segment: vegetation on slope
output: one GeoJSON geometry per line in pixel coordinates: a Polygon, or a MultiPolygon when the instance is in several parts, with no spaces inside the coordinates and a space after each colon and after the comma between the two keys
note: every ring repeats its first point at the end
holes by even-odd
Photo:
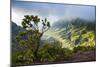
{"type": "MultiPolygon", "coordinates": [[[[33,30],[28,30],[27,32],[23,32],[23,31],[19,34],[17,35],[21,35],[18,37],[19,36],[14,36],[17,37],[17,43],[19,43],[20,49],[19,48],[16,52],[12,52],[12,64],[15,65],[19,65],[36,64],[43,64],[50,63],[65,62],[69,62],[86,61],[90,61],[95,60],[95,48],[96,50],[95,43],[95,22],[91,22],[83,20],[78,18],[78,19],[73,20],[68,22],[66,21],[61,21],[61,20],[54,23],[49,30],[45,32],[41,38],[38,39],[40,40],[35,39],[39,36],[38,35],[36,32],[36,29],[35,31],[33,30]],[[38,43],[36,42],[39,41],[40,45],[38,48],[38,50],[36,54],[35,55],[36,49],[36,45],[39,45],[34,43],[38,43]],[[78,58],[78,54],[81,58],[82,56],[82,59],[78,58]],[[21,39],[18,38],[22,37],[21,39]],[[18,40],[18,39],[21,40],[19,41],[18,40]],[[90,56],[90,57],[87,56],[91,55],[90,56]],[[33,34],[30,34],[31,33],[33,34]],[[21,50],[22,49],[24,50],[21,50]],[[39,57],[36,57],[37,56],[39,57]],[[87,58],[84,58],[85,57],[87,58]]],[[[37,32],[40,33],[38,30],[37,32]]]]}

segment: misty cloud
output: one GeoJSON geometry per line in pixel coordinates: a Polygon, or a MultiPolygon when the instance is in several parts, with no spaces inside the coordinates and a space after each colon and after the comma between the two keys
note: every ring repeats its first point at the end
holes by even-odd
{"type": "MultiPolygon", "coordinates": [[[[12,12],[17,13],[15,14],[19,14],[16,16],[19,16],[21,19],[23,15],[28,14],[38,15],[42,17],[42,18],[46,17],[49,18],[50,21],[54,22],[62,18],[69,18],[67,17],[72,18],[70,17],[74,18],[72,17],[78,17],[88,20],[95,20],[95,7],[93,6],[89,6],[75,5],[60,4],[45,3],[41,3],[31,2],[13,2],[12,5],[12,12]]],[[[14,15],[12,16],[13,20],[12,21],[14,20],[14,15]]],[[[15,18],[17,19],[19,18],[15,18]]]]}

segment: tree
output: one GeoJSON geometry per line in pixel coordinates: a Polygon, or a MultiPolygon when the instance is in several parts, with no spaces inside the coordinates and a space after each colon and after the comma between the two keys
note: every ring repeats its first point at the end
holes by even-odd
{"type": "Polygon", "coordinates": [[[33,50],[34,54],[36,59],[38,59],[38,57],[37,53],[39,49],[40,45],[41,37],[43,36],[44,32],[46,32],[50,27],[50,25],[49,20],[48,22],[46,17],[44,20],[39,20],[41,19],[37,16],[29,15],[25,15],[22,21],[22,27],[27,31],[21,32],[20,32],[16,38],[20,45],[24,45],[24,48],[26,46],[28,48],[32,50],[33,50]],[[42,28],[39,28],[39,23],[42,22],[42,28]]]}

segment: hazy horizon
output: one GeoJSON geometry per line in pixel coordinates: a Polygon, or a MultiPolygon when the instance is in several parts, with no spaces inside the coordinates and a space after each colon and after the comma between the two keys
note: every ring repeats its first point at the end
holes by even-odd
{"type": "Polygon", "coordinates": [[[52,24],[57,21],[61,19],[65,19],[69,20],[73,18],[77,18],[78,17],[86,20],[93,21],[91,20],[95,21],[95,6],[78,5],[60,4],[46,3],[29,2],[18,2],[20,1],[16,2],[13,1],[12,6],[12,19],[10,19],[18,25],[21,25],[21,22],[25,14],[26,15],[37,15],[42,19],[47,18],[50,22],[52,24]]]}

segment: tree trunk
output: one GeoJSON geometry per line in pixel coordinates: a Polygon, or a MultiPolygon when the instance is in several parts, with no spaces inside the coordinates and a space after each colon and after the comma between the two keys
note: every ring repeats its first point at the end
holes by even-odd
{"type": "Polygon", "coordinates": [[[40,45],[41,38],[43,34],[44,33],[41,33],[38,40],[37,41],[37,45],[34,53],[36,61],[39,61],[38,52],[40,45]]]}
{"type": "Polygon", "coordinates": [[[37,45],[34,53],[36,61],[39,61],[38,52],[40,44],[40,39],[37,43],[37,45]]]}

